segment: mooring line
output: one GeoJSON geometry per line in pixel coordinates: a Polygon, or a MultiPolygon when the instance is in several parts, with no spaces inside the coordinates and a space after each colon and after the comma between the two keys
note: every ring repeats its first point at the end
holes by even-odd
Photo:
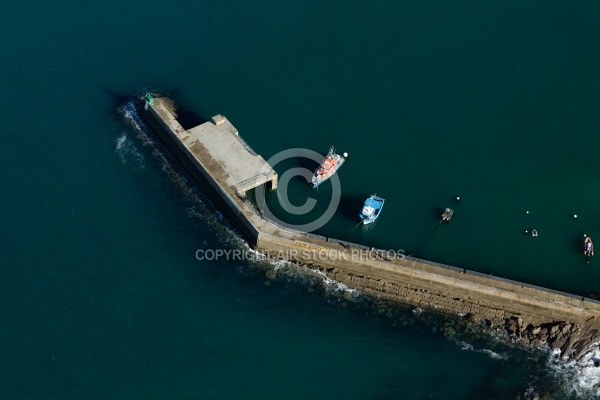
{"type": "Polygon", "coordinates": [[[415,251],[408,255],[408,256],[412,256],[421,250],[432,238],[437,229],[439,228],[443,221],[444,220],[440,220],[440,221],[435,227],[428,237],[415,251]]]}

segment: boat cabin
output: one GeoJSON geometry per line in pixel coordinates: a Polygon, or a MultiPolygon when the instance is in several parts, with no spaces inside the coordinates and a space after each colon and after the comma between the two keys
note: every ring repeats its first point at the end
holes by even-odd
{"type": "Polygon", "coordinates": [[[362,210],[362,215],[363,215],[368,218],[374,216],[375,212],[375,208],[374,208],[371,206],[365,205],[362,210]]]}
{"type": "Polygon", "coordinates": [[[447,207],[442,215],[442,221],[449,222],[451,218],[453,215],[454,210],[447,207]]]}

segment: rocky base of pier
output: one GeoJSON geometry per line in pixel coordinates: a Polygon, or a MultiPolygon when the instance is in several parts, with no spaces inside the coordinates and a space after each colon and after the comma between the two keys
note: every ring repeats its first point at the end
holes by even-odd
{"type": "Polygon", "coordinates": [[[507,305],[492,304],[484,299],[455,297],[442,290],[432,290],[394,282],[374,276],[356,274],[334,267],[326,267],[298,262],[297,265],[307,267],[321,272],[331,279],[379,299],[412,306],[417,311],[427,309],[462,317],[467,328],[474,326],[483,326],[486,331],[505,331],[511,341],[525,348],[547,346],[552,349],[559,349],[561,358],[578,361],[600,342],[600,330],[594,327],[565,321],[550,320],[536,315],[524,315],[516,313],[507,305]]]}
{"type": "Polygon", "coordinates": [[[590,328],[576,324],[572,324],[565,321],[544,323],[539,325],[535,325],[528,323],[520,316],[513,316],[505,320],[505,328],[510,338],[514,339],[520,343],[525,347],[532,346],[538,347],[542,345],[547,345],[552,349],[560,351],[561,358],[579,361],[600,341],[600,331],[594,328],[590,328]]]}

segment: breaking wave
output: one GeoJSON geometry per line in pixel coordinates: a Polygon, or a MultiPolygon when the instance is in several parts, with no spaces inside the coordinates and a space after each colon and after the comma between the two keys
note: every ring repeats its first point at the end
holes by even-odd
{"type": "Polygon", "coordinates": [[[345,299],[355,302],[359,301],[362,293],[359,290],[350,288],[343,284],[330,278],[324,273],[318,270],[299,265],[296,263],[285,260],[270,259],[266,257],[259,252],[252,250],[244,241],[244,245],[248,251],[256,254],[256,259],[252,263],[256,266],[265,266],[272,269],[274,273],[278,276],[286,279],[311,285],[320,285],[324,291],[326,296],[333,295],[339,295],[345,299]]]}
{"type": "Polygon", "coordinates": [[[139,151],[131,140],[128,139],[126,133],[124,133],[115,140],[116,146],[115,151],[121,160],[122,164],[126,164],[129,160],[134,166],[134,170],[138,171],[145,169],[145,162],[144,157],[139,151]]]}
{"type": "MultiPolygon", "coordinates": [[[[156,147],[156,142],[152,139],[148,128],[138,113],[135,104],[135,100],[130,100],[121,106],[118,111],[123,117],[127,124],[131,126],[136,134],[136,137],[141,140],[143,146],[148,146],[150,145],[154,147],[153,156],[158,157],[161,153],[156,147]]],[[[128,139],[127,134],[123,133],[116,141],[116,152],[124,165],[129,161],[133,162],[137,171],[145,168],[145,161],[143,156],[132,141],[128,139]]]]}
{"type": "Polygon", "coordinates": [[[121,114],[138,135],[142,135],[146,140],[149,140],[149,136],[146,134],[149,132],[148,128],[139,115],[136,108],[134,100],[130,100],[118,109],[121,114]]]}
{"type": "Polygon", "coordinates": [[[547,366],[551,373],[556,379],[561,381],[564,393],[569,398],[574,398],[588,400],[596,399],[600,398],[600,367],[596,366],[600,364],[600,350],[597,344],[593,344],[589,350],[581,359],[577,361],[560,358],[560,350],[553,350],[548,360],[547,366]]]}
{"type": "Polygon", "coordinates": [[[463,351],[471,351],[488,355],[490,358],[500,360],[508,360],[509,356],[506,354],[500,354],[493,351],[489,349],[475,349],[473,345],[470,344],[463,341],[455,340],[456,342],[463,351]]]}

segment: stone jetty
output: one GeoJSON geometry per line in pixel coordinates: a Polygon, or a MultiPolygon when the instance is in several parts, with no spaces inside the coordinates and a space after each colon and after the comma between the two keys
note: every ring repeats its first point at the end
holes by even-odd
{"type": "Polygon", "coordinates": [[[595,300],[491,276],[475,272],[383,251],[331,238],[310,235],[284,228],[262,216],[245,198],[245,191],[264,184],[270,189],[277,188],[277,173],[243,141],[235,127],[225,117],[218,115],[210,121],[190,129],[184,129],[178,121],[177,111],[168,98],[159,97],[146,107],[143,115],[179,162],[200,185],[206,188],[228,220],[237,228],[252,247],[273,259],[282,258],[306,267],[319,270],[332,279],[376,297],[419,307],[463,316],[474,322],[503,325],[510,336],[528,345],[548,344],[570,358],[580,358],[600,337],[600,303],[595,300]]]}

